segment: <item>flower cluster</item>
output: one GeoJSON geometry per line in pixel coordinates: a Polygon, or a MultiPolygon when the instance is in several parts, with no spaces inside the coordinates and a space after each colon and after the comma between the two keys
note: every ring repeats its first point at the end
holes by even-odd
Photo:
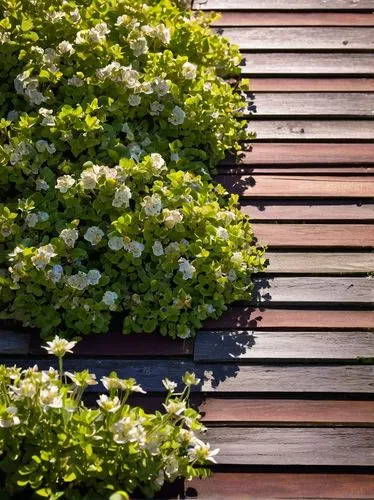
{"type": "MultiPolygon", "coordinates": [[[[146,392],[132,379],[121,379],[114,373],[97,380],[96,375],[86,370],[76,372],[58,371],[52,367],[43,370],[35,366],[25,369],[0,365],[0,450],[1,466],[5,479],[5,493],[13,497],[33,490],[38,497],[59,498],[83,498],[79,493],[86,492],[84,498],[109,498],[114,491],[120,492],[119,498],[126,499],[137,488],[149,498],[166,483],[174,481],[179,475],[188,479],[207,476],[210,472],[201,466],[214,462],[219,449],[213,450],[202,439],[205,429],[197,412],[187,405],[191,386],[200,382],[195,375],[187,372],[182,379],[185,386],[181,392],[176,393],[177,384],[167,379],[162,382],[168,392],[164,405],[164,412],[148,414],[138,407],[132,407],[126,402],[130,394],[146,392]],[[97,395],[97,408],[87,408],[82,400],[85,389],[96,392],[100,382],[108,392],[97,395]]],[[[44,348],[60,359],[74,347],[75,343],[57,337],[44,348]]]]}
{"type": "Polygon", "coordinates": [[[20,321],[25,325],[37,327],[45,337],[62,330],[71,335],[108,331],[113,314],[122,314],[124,332],[160,332],[164,335],[183,338],[191,337],[207,317],[219,317],[229,303],[250,298],[252,273],[263,267],[262,250],[255,247],[249,223],[236,207],[237,197],[229,197],[223,188],[212,183],[210,173],[228,149],[235,149],[246,135],[237,114],[243,103],[241,94],[233,90],[221,77],[238,72],[239,51],[208,29],[212,17],[191,12],[167,0],[119,0],[115,2],[63,0],[38,0],[24,0],[21,10],[11,0],[3,0],[0,10],[0,306],[2,317],[20,321]]]}

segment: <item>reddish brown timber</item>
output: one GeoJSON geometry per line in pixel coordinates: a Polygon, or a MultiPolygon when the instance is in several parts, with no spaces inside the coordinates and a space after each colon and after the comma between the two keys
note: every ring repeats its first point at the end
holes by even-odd
{"type": "Polygon", "coordinates": [[[250,216],[253,221],[271,221],[280,220],[291,221],[295,220],[310,221],[322,221],[324,222],[333,221],[374,221],[374,204],[360,201],[354,202],[350,200],[343,201],[327,200],[321,200],[315,201],[307,200],[303,201],[269,200],[260,200],[251,202],[246,199],[240,208],[243,213],[250,216]]]}
{"type": "Polygon", "coordinates": [[[243,465],[265,465],[280,466],[285,465],[304,466],[374,466],[374,428],[300,428],[235,428],[210,428],[207,433],[206,438],[214,448],[220,448],[220,452],[217,458],[218,464],[243,465]]]}
{"type": "Polygon", "coordinates": [[[320,400],[274,399],[240,399],[207,397],[199,409],[203,414],[204,424],[260,424],[277,425],[281,424],[318,425],[374,426],[374,401],[320,400]]]}
{"type": "Polygon", "coordinates": [[[232,27],[227,28],[214,28],[232,43],[238,45],[241,50],[291,50],[295,51],[302,50],[306,51],[331,50],[349,51],[354,50],[364,50],[368,51],[374,49],[374,28],[370,27],[268,27],[232,27]]]}
{"type": "MultiPolygon", "coordinates": [[[[374,91],[374,79],[370,78],[295,78],[266,78],[254,77],[250,83],[250,91],[256,92],[363,92],[374,91]]],[[[374,17],[372,14],[371,17],[374,23],[374,17]]]]}
{"type": "Polygon", "coordinates": [[[368,166],[332,166],[322,167],[318,166],[298,167],[294,165],[281,166],[277,164],[275,167],[263,166],[264,165],[250,167],[250,165],[244,166],[239,165],[237,166],[222,166],[218,167],[219,174],[240,175],[244,175],[248,174],[255,175],[282,174],[295,175],[324,175],[343,174],[348,176],[353,175],[367,176],[368,175],[374,175],[374,167],[368,166]]]}
{"type": "Polygon", "coordinates": [[[269,175],[265,176],[239,175],[218,175],[215,180],[223,185],[230,193],[236,193],[243,197],[268,197],[287,198],[291,197],[338,198],[357,198],[374,197],[374,176],[350,176],[338,175],[332,176],[302,175],[269,175]]]}
{"type": "Polygon", "coordinates": [[[204,324],[204,329],[227,330],[253,328],[261,330],[266,329],[300,329],[304,330],[325,329],[343,330],[362,329],[372,329],[374,324],[374,311],[362,310],[300,310],[293,308],[273,309],[232,306],[223,314],[221,318],[208,320],[204,324]]]}
{"type": "Polygon", "coordinates": [[[271,248],[317,248],[328,247],[351,248],[368,248],[372,249],[374,245],[374,226],[369,224],[269,224],[253,223],[254,233],[260,243],[267,245],[271,248]]]}
{"type": "Polygon", "coordinates": [[[333,274],[337,273],[341,274],[368,273],[374,271],[374,252],[356,253],[342,253],[320,252],[316,253],[286,252],[268,252],[266,256],[268,260],[267,266],[264,272],[275,274],[299,274],[303,273],[314,274],[333,274]]]}
{"type": "Polygon", "coordinates": [[[373,15],[364,13],[347,13],[305,12],[301,13],[267,12],[249,12],[223,11],[219,19],[213,23],[213,26],[220,26],[224,27],[231,26],[326,26],[345,26],[349,27],[358,26],[373,26],[374,22],[373,15]]]}
{"type": "Polygon", "coordinates": [[[310,75],[314,77],[317,75],[374,75],[374,54],[327,53],[309,53],[293,52],[280,54],[276,52],[260,53],[243,53],[243,59],[242,72],[244,76],[251,76],[259,74],[264,75],[278,75],[283,77],[285,75],[310,75]]]}
{"type": "Polygon", "coordinates": [[[278,499],[299,500],[303,498],[318,500],[337,499],[341,500],[366,499],[373,499],[374,483],[374,475],[366,474],[320,474],[306,473],[302,474],[284,473],[216,472],[209,478],[203,480],[195,479],[190,482],[186,483],[186,498],[196,498],[196,493],[199,500],[248,500],[248,498],[265,500],[278,499]]]}
{"type": "Polygon", "coordinates": [[[327,332],[329,331],[313,332],[306,331],[296,332],[285,331],[279,332],[270,331],[235,330],[231,331],[204,331],[198,332],[195,343],[194,362],[252,362],[274,362],[278,361],[287,362],[315,361],[334,362],[352,362],[367,358],[374,359],[374,332],[357,331],[343,332],[327,332]]]}
{"type": "Polygon", "coordinates": [[[259,10],[296,10],[294,11],[327,10],[335,11],[346,10],[374,10],[374,0],[284,0],[251,0],[250,2],[247,0],[196,0],[193,5],[195,9],[212,10],[242,10],[246,11],[259,10]]]}

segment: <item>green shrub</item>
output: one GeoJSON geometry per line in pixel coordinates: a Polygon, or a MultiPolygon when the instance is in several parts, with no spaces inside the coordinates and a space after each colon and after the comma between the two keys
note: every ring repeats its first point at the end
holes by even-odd
{"type": "Polygon", "coordinates": [[[222,187],[210,184],[210,173],[227,149],[238,148],[238,140],[244,138],[243,123],[237,118],[244,101],[221,77],[236,72],[240,59],[238,50],[210,31],[207,18],[173,5],[170,1],[104,0],[71,1],[53,0],[2,1],[3,18],[0,22],[0,139],[0,282],[2,317],[20,320],[26,325],[37,326],[45,336],[58,331],[69,335],[107,331],[114,312],[125,312],[124,331],[155,331],[183,338],[190,337],[206,317],[218,317],[231,301],[250,298],[252,272],[262,268],[262,252],[253,245],[250,226],[235,207],[238,198],[229,198],[222,187]]]}
{"type": "Polygon", "coordinates": [[[168,391],[163,412],[145,413],[140,407],[132,407],[126,402],[131,393],[144,392],[134,379],[120,379],[113,373],[101,379],[109,394],[99,395],[96,408],[87,408],[81,399],[87,387],[97,384],[96,376],[87,370],[74,373],[63,372],[62,358],[76,344],[56,337],[47,347],[49,353],[54,353],[60,360],[60,370],[41,371],[35,366],[25,370],[15,367],[0,366],[0,470],[4,472],[5,482],[1,498],[7,493],[11,499],[19,492],[24,499],[34,490],[36,497],[96,500],[111,499],[125,500],[137,489],[150,498],[166,482],[171,482],[181,476],[186,478],[206,477],[210,471],[200,467],[210,462],[215,462],[214,457],[219,450],[212,450],[201,439],[204,428],[196,411],[187,406],[191,386],[200,383],[193,374],[186,373],[183,379],[185,386],[181,393],[176,393],[177,384],[167,379],[162,382],[168,391]]]}

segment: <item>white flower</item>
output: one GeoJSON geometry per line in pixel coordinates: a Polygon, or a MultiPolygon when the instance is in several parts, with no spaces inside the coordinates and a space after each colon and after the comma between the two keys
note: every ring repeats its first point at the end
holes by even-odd
{"type": "Polygon", "coordinates": [[[141,97],[139,95],[131,94],[128,98],[129,105],[134,107],[138,106],[141,102],[141,97]]]}
{"type": "Polygon", "coordinates": [[[145,81],[140,86],[139,90],[143,93],[149,95],[153,93],[153,88],[151,82],[145,81]]]}
{"type": "Polygon", "coordinates": [[[11,386],[10,388],[13,393],[13,399],[17,401],[19,401],[28,398],[33,399],[36,394],[36,388],[34,383],[29,380],[22,380],[20,383],[19,387],[11,386]]]}
{"type": "Polygon", "coordinates": [[[160,256],[164,254],[164,251],[162,243],[160,241],[156,240],[153,245],[152,248],[153,254],[156,256],[160,256]]]}
{"type": "Polygon", "coordinates": [[[144,37],[140,37],[135,40],[130,40],[130,47],[134,53],[135,57],[139,57],[140,55],[145,54],[148,52],[148,48],[147,41],[144,37]]]}
{"type": "Polygon", "coordinates": [[[245,265],[243,255],[241,252],[235,252],[232,254],[231,261],[232,263],[238,265],[245,265]]]}
{"type": "Polygon", "coordinates": [[[185,79],[195,79],[196,75],[196,69],[197,69],[196,65],[195,65],[191,63],[187,62],[183,64],[182,69],[182,74],[185,79]]]}
{"type": "Polygon", "coordinates": [[[66,54],[70,55],[74,54],[75,50],[70,42],[69,42],[65,40],[61,42],[60,42],[58,46],[57,47],[57,51],[61,54],[66,54]]]}
{"type": "Polygon", "coordinates": [[[42,153],[46,151],[51,154],[53,154],[56,152],[56,148],[54,144],[52,143],[48,143],[47,141],[43,140],[38,140],[35,144],[35,146],[38,152],[42,153]]]}
{"type": "Polygon", "coordinates": [[[53,385],[46,389],[41,389],[40,394],[39,400],[42,407],[48,408],[62,408],[63,404],[63,400],[62,395],[59,394],[59,389],[57,385],[53,385]]]}
{"type": "Polygon", "coordinates": [[[164,105],[163,105],[157,101],[153,101],[150,105],[150,115],[154,116],[158,116],[164,109],[164,105]]]}
{"type": "Polygon", "coordinates": [[[165,44],[169,44],[171,36],[170,33],[169,29],[163,24],[161,24],[156,27],[154,32],[156,37],[163,43],[165,44]]]}
{"type": "Polygon", "coordinates": [[[29,213],[25,218],[25,222],[29,228],[30,227],[33,228],[38,222],[38,218],[36,214],[34,213],[29,213]]]}
{"type": "Polygon", "coordinates": [[[5,412],[3,412],[0,418],[0,427],[3,428],[8,428],[20,424],[20,420],[17,414],[18,411],[16,407],[12,406],[8,406],[10,407],[7,407],[5,412]]]}
{"type": "Polygon", "coordinates": [[[58,61],[59,57],[56,51],[52,48],[47,48],[44,50],[44,54],[43,57],[44,61],[48,63],[49,65],[53,65],[54,63],[58,61]]]}
{"type": "Polygon", "coordinates": [[[124,242],[122,237],[115,236],[108,239],[108,247],[112,250],[114,251],[118,251],[124,248],[124,242]]]}
{"type": "Polygon", "coordinates": [[[107,377],[105,376],[100,379],[105,388],[109,391],[112,389],[116,389],[120,388],[120,379],[117,378],[119,377],[107,377]]]}
{"type": "Polygon", "coordinates": [[[87,274],[87,280],[90,286],[91,285],[97,285],[99,282],[101,278],[101,274],[98,270],[92,269],[94,270],[90,270],[87,274]]]}
{"type": "Polygon", "coordinates": [[[229,239],[229,235],[228,231],[224,228],[220,226],[220,227],[217,228],[216,231],[217,236],[222,239],[227,240],[229,239]]]}
{"type": "Polygon", "coordinates": [[[206,442],[206,444],[199,440],[195,438],[196,444],[193,448],[188,451],[188,456],[192,462],[193,461],[197,460],[200,462],[209,461],[213,463],[217,463],[214,456],[218,454],[220,450],[218,448],[213,450],[210,449],[210,444],[206,442]]]}
{"type": "Polygon", "coordinates": [[[196,271],[196,268],[186,259],[181,257],[178,261],[180,263],[179,266],[179,272],[181,272],[184,280],[192,279],[193,276],[196,271]]]}
{"type": "Polygon", "coordinates": [[[107,24],[103,22],[98,24],[94,27],[88,30],[88,31],[87,35],[89,40],[93,43],[100,43],[106,40],[106,34],[110,33],[110,31],[108,28],[107,24]]]}
{"type": "Polygon", "coordinates": [[[48,244],[44,246],[41,246],[38,250],[37,254],[31,258],[31,260],[34,266],[38,269],[44,269],[49,262],[50,262],[51,258],[57,255],[58,254],[54,253],[54,249],[53,245],[49,244],[48,244]]]}
{"type": "Polygon", "coordinates": [[[183,219],[183,215],[181,214],[179,210],[171,210],[165,209],[164,211],[163,209],[164,220],[165,226],[168,228],[173,228],[176,224],[181,223],[183,219]]]}
{"type": "Polygon", "coordinates": [[[51,280],[54,283],[60,282],[63,275],[63,267],[60,265],[54,265],[51,270],[49,270],[47,274],[47,278],[51,280]]]}
{"type": "Polygon", "coordinates": [[[87,169],[82,172],[80,176],[81,180],[81,183],[84,190],[91,190],[95,188],[97,184],[97,178],[95,174],[92,169],[87,169]]]}
{"type": "Polygon", "coordinates": [[[133,257],[137,258],[140,257],[144,249],[144,244],[135,241],[132,241],[128,242],[124,242],[124,249],[132,253],[133,257]]]}
{"type": "Polygon", "coordinates": [[[175,106],[173,109],[171,116],[168,119],[169,122],[174,125],[180,125],[184,123],[185,116],[185,112],[178,106],[175,106]]]}
{"type": "Polygon", "coordinates": [[[68,285],[69,286],[74,289],[76,289],[82,291],[89,286],[89,282],[87,276],[87,274],[81,271],[80,270],[77,274],[69,276],[66,281],[68,285]]]}
{"type": "Polygon", "coordinates": [[[157,153],[152,153],[150,156],[152,164],[152,165],[156,170],[160,171],[165,170],[166,166],[165,165],[165,161],[161,155],[157,153]]]}
{"type": "Polygon", "coordinates": [[[120,401],[118,397],[111,398],[106,395],[100,395],[98,400],[96,401],[99,406],[106,412],[115,413],[120,407],[121,406],[120,401]]]}
{"type": "Polygon", "coordinates": [[[139,84],[139,73],[135,70],[134,70],[129,67],[122,67],[120,71],[120,74],[119,79],[125,84],[127,88],[134,88],[138,86],[139,84]]]}
{"type": "Polygon", "coordinates": [[[128,16],[127,15],[123,15],[118,17],[117,18],[115,25],[115,26],[119,26],[127,22],[128,18],[128,16]]]}
{"type": "Polygon", "coordinates": [[[51,12],[47,12],[46,15],[47,20],[51,22],[55,23],[61,20],[65,17],[65,12],[61,11],[55,11],[51,12]]]}
{"type": "Polygon", "coordinates": [[[47,126],[55,126],[55,118],[53,115],[53,110],[52,110],[45,108],[39,108],[39,114],[44,117],[41,123],[41,124],[47,126]]]}
{"type": "Polygon", "coordinates": [[[68,341],[56,335],[53,341],[48,341],[46,346],[42,346],[42,348],[47,350],[48,354],[52,354],[58,357],[62,357],[67,353],[72,353],[72,350],[75,346],[77,342],[73,341],[68,341]]]}
{"type": "Polygon", "coordinates": [[[173,152],[175,153],[171,153],[170,157],[171,161],[178,162],[180,158],[179,155],[180,154],[173,152]]]}
{"type": "Polygon", "coordinates": [[[67,228],[62,230],[59,236],[63,239],[64,243],[69,247],[73,248],[77,239],[78,239],[79,235],[79,234],[77,229],[71,229],[67,228]]]}
{"type": "Polygon", "coordinates": [[[72,11],[71,10],[70,15],[74,23],[78,23],[81,18],[80,14],[79,13],[78,9],[76,9],[72,11]]]}
{"type": "Polygon", "coordinates": [[[90,226],[92,227],[89,227],[84,235],[84,239],[89,242],[93,246],[97,245],[102,239],[104,235],[104,233],[99,227],[95,226],[90,226]]]}
{"type": "Polygon", "coordinates": [[[68,79],[67,83],[68,83],[69,86],[77,87],[81,87],[84,83],[83,80],[75,75],[72,78],[68,79]]]}
{"type": "Polygon", "coordinates": [[[216,310],[212,304],[208,304],[206,305],[206,309],[209,315],[210,314],[211,314],[215,312],[216,310]]]}
{"type": "Polygon", "coordinates": [[[116,190],[114,198],[112,204],[113,207],[119,208],[123,207],[128,208],[129,206],[129,201],[132,197],[131,189],[126,186],[121,186],[120,188],[116,190]]]}
{"type": "Polygon", "coordinates": [[[236,273],[234,269],[230,269],[228,273],[227,274],[228,280],[231,282],[235,281],[237,278],[237,277],[236,273]]]}
{"type": "Polygon", "coordinates": [[[154,87],[155,91],[159,97],[161,97],[165,95],[169,92],[169,85],[167,81],[161,78],[157,77],[154,81],[154,87]]]}
{"type": "Polygon", "coordinates": [[[166,411],[170,414],[179,416],[181,414],[186,410],[186,404],[184,401],[180,401],[170,400],[167,404],[163,404],[164,407],[166,411]]]}
{"type": "Polygon", "coordinates": [[[162,380],[163,386],[164,384],[165,389],[171,392],[174,392],[177,387],[177,383],[174,382],[169,380],[170,379],[166,378],[162,380]]]}
{"type": "Polygon", "coordinates": [[[57,181],[55,188],[61,192],[59,193],[65,193],[75,184],[75,180],[72,176],[68,175],[65,175],[58,178],[57,181]]]}
{"type": "Polygon", "coordinates": [[[116,292],[110,291],[106,291],[103,296],[102,301],[105,305],[110,306],[108,307],[113,306],[118,298],[118,294],[116,292]]]}
{"type": "Polygon", "coordinates": [[[168,477],[170,481],[174,481],[178,475],[179,469],[179,463],[177,459],[173,456],[171,456],[168,460],[168,461],[164,470],[165,475],[168,477]]]}
{"type": "Polygon", "coordinates": [[[236,219],[236,215],[234,212],[227,210],[228,211],[220,212],[217,214],[217,218],[222,219],[227,223],[229,224],[230,223],[236,219]]]}
{"type": "Polygon", "coordinates": [[[156,216],[161,213],[162,207],[162,203],[161,198],[156,194],[151,195],[153,196],[145,196],[141,205],[144,211],[147,216],[156,216]]]}
{"type": "Polygon", "coordinates": [[[195,374],[194,373],[186,372],[184,376],[183,375],[182,380],[186,386],[197,385],[200,383],[201,379],[197,378],[195,374]]]}

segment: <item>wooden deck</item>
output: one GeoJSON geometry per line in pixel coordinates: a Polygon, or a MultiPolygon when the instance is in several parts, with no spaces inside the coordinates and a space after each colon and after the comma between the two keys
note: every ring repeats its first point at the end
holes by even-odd
{"type": "MultiPolygon", "coordinates": [[[[137,400],[148,407],[158,406],[164,376],[177,380],[188,368],[203,379],[192,400],[203,412],[210,443],[222,449],[212,479],[176,485],[170,496],[185,494],[185,498],[217,499],[374,499],[374,276],[374,86],[374,0],[211,0],[194,2],[195,8],[222,10],[224,14],[214,27],[243,50],[243,72],[252,79],[252,92],[247,95],[250,109],[248,129],[257,133],[257,140],[244,146],[240,166],[228,158],[220,165],[217,179],[240,196],[242,211],[251,216],[258,241],[268,245],[269,264],[265,273],[256,278],[256,293],[251,303],[234,305],[220,320],[208,321],[194,342],[176,342],[154,335],[124,336],[117,333],[85,339],[77,349],[79,357],[67,359],[67,369],[89,366],[100,375],[115,370],[122,376],[134,376],[150,394],[137,400]]],[[[0,332],[0,361],[49,363],[33,333],[4,330],[0,332]]]]}

